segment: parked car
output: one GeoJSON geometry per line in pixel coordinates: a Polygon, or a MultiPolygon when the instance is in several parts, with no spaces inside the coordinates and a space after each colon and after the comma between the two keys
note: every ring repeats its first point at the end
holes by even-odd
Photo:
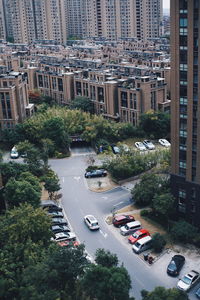
{"type": "Polygon", "coordinates": [[[111,147],[114,154],[119,154],[120,152],[120,148],[114,145],[111,146],[111,147]]]}
{"type": "Polygon", "coordinates": [[[68,225],[68,222],[63,218],[52,218],[52,224],[57,225],[68,225]]]}
{"type": "Polygon", "coordinates": [[[49,211],[48,214],[50,216],[53,218],[63,218],[64,216],[62,212],[60,211],[49,211]]]}
{"type": "Polygon", "coordinates": [[[55,237],[52,238],[52,241],[56,241],[55,242],[68,240],[68,241],[72,240],[76,240],[76,235],[72,232],[63,233],[65,232],[59,232],[61,233],[57,233],[56,232],[55,237]]]}
{"type": "Polygon", "coordinates": [[[148,140],[144,140],[143,143],[148,150],[154,150],[155,149],[155,145],[150,141],[148,140]]]}
{"type": "Polygon", "coordinates": [[[52,225],[51,229],[53,233],[66,232],[70,232],[71,231],[69,227],[66,225],[52,225]]]}
{"type": "Polygon", "coordinates": [[[121,144],[120,147],[122,150],[123,151],[125,152],[129,152],[130,150],[130,148],[125,144],[121,144]]]}
{"type": "Polygon", "coordinates": [[[168,275],[175,276],[179,275],[180,271],[182,268],[185,262],[185,257],[181,255],[177,255],[173,256],[167,268],[167,271],[168,275]]]}
{"type": "Polygon", "coordinates": [[[113,225],[116,227],[120,227],[125,225],[126,224],[135,220],[133,216],[131,215],[117,215],[119,216],[115,216],[112,221],[113,225]]]}
{"type": "Polygon", "coordinates": [[[17,159],[19,156],[19,154],[16,147],[15,146],[11,149],[10,156],[12,159],[17,159]]]}
{"type": "Polygon", "coordinates": [[[194,270],[191,271],[185,275],[179,280],[177,284],[177,288],[186,292],[190,290],[195,284],[197,284],[200,278],[200,276],[199,272],[198,272],[194,270]]]}
{"type": "Polygon", "coordinates": [[[133,233],[139,229],[141,229],[141,223],[138,221],[134,221],[129,223],[128,223],[120,228],[120,233],[123,235],[128,235],[133,233]]]}
{"type": "Polygon", "coordinates": [[[76,241],[71,240],[73,241],[69,240],[71,241],[67,240],[63,240],[65,241],[61,241],[57,242],[58,245],[62,247],[71,245],[75,247],[77,247],[79,244],[79,242],[75,240],[76,241]]]}
{"type": "Polygon", "coordinates": [[[147,150],[147,149],[143,143],[141,142],[135,142],[135,145],[138,150],[143,151],[147,150]]]}
{"type": "Polygon", "coordinates": [[[84,217],[84,221],[86,225],[87,225],[90,230],[97,230],[99,229],[99,225],[97,219],[92,215],[87,215],[84,217]]]}
{"type": "Polygon", "coordinates": [[[172,145],[165,139],[159,139],[158,141],[162,146],[166,147],[170,147],[172,145]]]}
{"type": "Polygon", "coordinates": [[[128,240],[130,244],[134,244],[139,240],[144,237],[149,236],[150,236],[150,234],[148,230],[144,229],[140,229],[134,233],[130,236],[129,236],[128,240]]]}
{"type": "Polygon", "coordinates": [[[41,201],[41,206],[44,210],[45,209],[50,212],[53,211],[62,211],[62,208],[58,206],[56,202],[52,200],[43,200],[45,201],[41,201]]]}
{"type": "Polygon", "coordinates": [[[95,170],[89,171],[85,173],[85,178],[89,178],[100,177],[105,177],[107,175],[107,171],[103,169],[99,169],[95,170]]]}
{"type": "Polygon", "coordinates": [[[200,299],[200,287],[196,290],[195,294],[198,299],[200,299]]]}
{"type": "Polygon", "coordinates": [[[152,238],[149,236],[145,236],[147,237],[144,237],[136,242],[132,247],[133,251],[137,254],[141,254],[140,253],[149,249],[152,247],[152,238]]]}

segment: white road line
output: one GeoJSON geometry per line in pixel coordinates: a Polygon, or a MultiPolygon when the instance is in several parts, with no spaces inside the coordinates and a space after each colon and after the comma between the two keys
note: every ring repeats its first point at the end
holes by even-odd
{"type": "Polygon", "coordinates": [[[79,181],[81,177],[79,176],[74,176],[73,178],[78,181],[79,181]]]}
{"type": "Polygon", "coordinates": [[[99,232],[104,236],[102,237],[107,238],[108,234],[107,233],[103,233],[102,230],[99,230],[99,232]]]}
{"type": "Polygon", "coordinates": [[[65,182],[65,178],[63,176],[62,178],[62,182],[64,183],[65,182]]]}
{"type": "Polygon", "coordinates": [[[109,197],[103,196],[102,199],[107,200],[108,198],[109,197]]]}

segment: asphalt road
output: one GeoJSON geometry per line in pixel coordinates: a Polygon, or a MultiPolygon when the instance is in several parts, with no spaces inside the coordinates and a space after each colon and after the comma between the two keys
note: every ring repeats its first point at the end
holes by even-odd
{"type": "Polygon", "coordinates": [[[105,218],[115,206],[118,209],[129,204],[130,195],[128,191],[121,188],[120,187],[108,192],[100,193],[95,193],[88,190],[86,180],[84,177],[84,171],[87,166],[86,161],[86,157],[83,155],[80,156],[76,155],[68,159],[56,160],[51,160],[50,163],[52,168],[59,176],[63,194],[62,203],[69,221],[79,240],[86,245],[86,249],[90,255],[94,256],[95,252],[98,248],[102,248],[110,250],[112,253],[116,253],[119,259],[127,269],[131,277],[132,283],[132,294],[137,300],[141,299],[140,291],[143,289],[151,290],[160,285],[168,288],[176,285],[177,280],[166,275],[166,270],[157,271],[145,263],[136,255],[132,251],[131,246],[128,247],[121,243],[119,237],[120,233],[114,234],[112,229],[112,225],[108,225],[105,221],[105,218]],[[86,214],[92,214],[99,220],[100,230],[95,232],[91,232],[84,223],[83,219],[86,214]]]}

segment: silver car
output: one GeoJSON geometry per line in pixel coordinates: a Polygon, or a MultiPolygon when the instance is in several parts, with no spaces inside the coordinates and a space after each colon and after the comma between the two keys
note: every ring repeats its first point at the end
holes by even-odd
{"type": "Polygon", "coordinates": [[[84,217],[84,221],[86,225],[87,225],[90,230],[97,230],[99,229],[99,225],[97,219],[92,215],[87,215],[84,217]]]}

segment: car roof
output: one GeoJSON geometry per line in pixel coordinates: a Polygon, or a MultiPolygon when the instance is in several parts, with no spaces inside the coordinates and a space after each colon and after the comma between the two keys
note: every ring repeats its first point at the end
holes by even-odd
{"type": "Polygon", "coordinates": [[[57,203],[55,201],[51,200],[43,200],[41,203],[41,205],[42,207],[47,206],[54,206],[59,207],[57,203]]]}
{"type": "Polygon", "coordinates": [[[149,236],[147,236],[142,238],[138,241],[141,245],[142,244],[145,243],[153,239],[149,236]]]}
{"type": "Polygon", "coordinates": [[[186,276],[190,278],[192,278],[197,275],[199,275],[199,273],[197,271],[193,270],[191,271],[184,276],[186,276]]]}
{"type": "Polygon", "coordinates": [[[148,233],[148,230],[144,229],[139,229],[134,233],[148,233]]]}
{"type": "Polygon", "coordinates": [[[85,218],[88,218],[92,221],[97,221],[97,219],[92,215],[86,215],[85,218]]]}
{"type": "Polygon", "coordinates": [[[127,218],[127,216],[125,215],[119,215],[114,217],[115,219],[115,220],[119,221],[125,219],[123,218],[127,218]]]}

